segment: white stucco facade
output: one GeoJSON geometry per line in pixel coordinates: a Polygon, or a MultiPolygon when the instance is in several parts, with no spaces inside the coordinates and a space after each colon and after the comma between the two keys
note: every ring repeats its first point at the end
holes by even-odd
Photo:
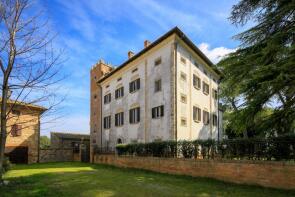
{"type": "MultiPolygon", "coordinates": [[[[219,117],[217,99],[213,98],[212,90],[218,90],[218,84],[219,76],[208,64],[208,63],[193,50],[175,33],[171,34],[144,51],[139,55],[135,57],[121,68],[113,70],[108,76],[98,82],[98,84],[101,88],[101,117],[102,123],[99,130],[101,137],[101,146],[106,147],[114,147],[118,142],[122,143],[141,142],[149,142],[157,140],[180,140],[184,139],[188,140],[214,138],[218,137],[218,127],[213,125],[212,118],[213,113],[219,117]],[[193,119],[193,106],[198,106],[202,111],[202,117],[204,109],[210,113],[210,119],[209,124],[205,125],[201,116],[201,121],[197,122],[193,119]],[[201,80],[201,84],[204,80],[209,86],[209,94],[203,94],[203,87],[196,89],[193,85],[193,76],[195,73],[201,80]],[[137,123],[130,123],[129,116],[129,110],[140,106],[140,121],[137,123]],[[162,117],[152,118],[152,108],[163,105],[164,113],[162,117]],[[136,92],[129,93],[129,83],[136,79],[140,79],[140,87],[136,92]],[[124,116],[124,120],[123,125],[115,126],[115,113],[123,112],[124,116]],[[124,86],[124,96],[115,100],[115,90],[124,86]],[[111,124],[110,128],[104,128],[103,121],[106,116],[111,116],[111,124]],[[155,93],[155,82],[161,79],[161,90],[155,93]],[[103,100],[105,95],[111,94],[111,101],[105,104],[103,100]],[[155,61],[160,59],[162,63],[155,65],[155,61]],[[182,96],[186,96],[186,102],[181,101],[182,96]],[[186,75],[186,80],[184,80],[182,75],[186,75]],[[181,58],[185,58],[185,65],[181,58]],[[182,124],[185,118],[186,124],[182,124]]],[[[221,118],[218,123],[221,125],[221,118]]],[[[219,132],[220,137],[222,132],[219,132]]]]}

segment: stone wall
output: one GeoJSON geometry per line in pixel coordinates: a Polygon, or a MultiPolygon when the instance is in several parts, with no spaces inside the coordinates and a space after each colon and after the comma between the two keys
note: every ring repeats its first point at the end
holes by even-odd
{"type": "Polygon", "coordinates": [[[69,148],[70,149],[58,149],[50,148],[48,149],[40,149],[40,161],[41,163],[50,162],[58,162],[75,161],[75,155],[74,157],[73,149],[69,148]]]}
{"type": "Polygon", "coordinates": [[[110,155],[95,155],[94,159],[94,163],[108,164],[120,167],[136,168],[149,170],[163,173],[187,175],[197,177],[207,177],[229,182],[243,184],[258,185],[268,187],[288,189],[295,189],[295,164],[280,162],[254,161],[243,161],[221,160],[195,160],[191,159],[169,158],[141,157],[120,156],[110,155]]]}

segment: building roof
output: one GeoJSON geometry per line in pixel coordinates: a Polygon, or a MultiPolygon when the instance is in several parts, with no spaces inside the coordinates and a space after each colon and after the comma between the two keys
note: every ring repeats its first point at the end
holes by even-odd
{"type": "Polygon", "coordinates": [[[90,135],[88,134],[80,134],[74,133],[58,132],[51,132],[51,135],[54,135],[61,138],[66,139],[90,139],[90,135]]]}
{"type": "Polygon", "coordinates": [[[177,26],[172,29],[146,47],[138,53],[136,54],[132,57],[106,75],[97,81],[100,83],[107,79],[108,78],[113,74],[120,70],[127,65],[144,54],[151,49],[160,43],[167,38],[175,33],[176,34],[196,53],[219,75],[221,75],[221,73],[217,68],[206,56],[181,30],[180,30],[177,26]]]}
{"type": "MultiPolygon", "coordinates": [[[[21,106],[28,107],[28,108],[44,112],[45,110],[46,112],[47,108],[37,105],[24,102],[12,100],[10,99],[8,99],[7,102],[8,105],[13,105],[13,104],[17,106],[21,106]]],[[[0,97],[0,104],[1,106],[2,98],[2,97],[0,97]]]]}

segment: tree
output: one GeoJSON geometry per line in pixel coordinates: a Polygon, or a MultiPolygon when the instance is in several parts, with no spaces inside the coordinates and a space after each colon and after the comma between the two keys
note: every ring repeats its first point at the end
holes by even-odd
{"type": "Polygon", "coordinates": [[[250,21],[256,24],[249,29],[235,36],[241,43],[238,49],[222,60],[218,65],[224,74],[224,85],[222,89],[222,93],[226,103],[230,106],[233,111],[234,117],[234,124],[238,127],[240,132],[254,130],[253,126],[258,127],[270,133],[275,134],[294,132],[295,108],[295,48],[294,44],[295,40],[295,2],[292,0],[241,0],[239,3],[233,6],[230,19],[233,24],[243,26],[250,21]],[[257,118],[265,108],[272,107],[272,112],[262,118],[257,118]],[[256,120],[260,120],[259,124],[254,124],[256,120]]]}
{"type": "Polygon", "coordinates": [[[50,139],[46,136],[40,136],[40,148],[42,149],[51,147],[50,146],[50,139]]]}
{"type": "MultiPolygon", "coordinates": [[[[2,91],[1,110],[1,125],[0,148],[0,172],[2,171],[5,146],[8,129],[7,121],[10,117],[11,112],[15,104],[19,102],[25,102],[30,104],[39,103],[46,104],[47,108],[51,109],[59,102],[56,102],[56,94],[53,87],[64,77],[59,74],[61,59],[61,52],[54,51],[53,42],[54,36],[50,33],[48,23],[42,19],[42,12],[36,13],[33,6],[29,0],[0,0],[0,31],[1,29],[0,43],[1,93],[2,91]]],[[[0,180],[2,182],[2,174],[0,180]]]]}

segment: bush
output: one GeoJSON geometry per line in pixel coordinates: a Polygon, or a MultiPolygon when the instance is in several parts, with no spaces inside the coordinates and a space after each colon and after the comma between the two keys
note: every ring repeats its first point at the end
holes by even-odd
{"type": "Polygon", "coordinates": [[[295,160],[295,135],[285,135],[287,136],[273,137],[262,139],[239,139],[223,140],[219,142],[212,139],[205,140],[185,141],[187,140],[179,141],[159,141],[147,143],[120,144],[116,146],[117,151],[119,155],[153,156],[156,157],[174,157],[181,156],[185,158],[193,158],[214,159],[217,154],[220,158],[233,159],[239,159],[262,160],[295,160]]]}

